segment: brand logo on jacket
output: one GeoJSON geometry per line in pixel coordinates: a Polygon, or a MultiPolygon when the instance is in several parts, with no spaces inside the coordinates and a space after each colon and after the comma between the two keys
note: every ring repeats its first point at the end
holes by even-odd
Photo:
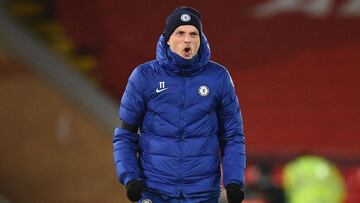
{"type": "Polygon", "coordinates": [[[153,202],[149,199],[145,199],[141,202],[144,203],[151,203],[153,202]]]}
{"type": "Polygon", "coordinates": [[[156,89],[156,93],[159,93],[163,91],[169,89],[165,87],[165,81],[161,81],[160,83],[159,81],[159,88],[156,89]]]}
{"type": "Polygon", "coordinates": [[[209,93],[209,88],[207,86],[203,85],[199,87],[198,92],[201,96],[207,96],[209,93]]]}
{"type": "Polygon", "coordinates": [[[191,19],[190,15],[186,14],[182,14],[184,15],[181,15],[180,19],[182,20],[180,21],[187,22],[191,20],[191,19]]]}

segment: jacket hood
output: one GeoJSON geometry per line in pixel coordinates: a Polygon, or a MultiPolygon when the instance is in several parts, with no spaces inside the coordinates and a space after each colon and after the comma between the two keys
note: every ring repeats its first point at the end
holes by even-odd
{"type": "MultiPolygon", "coordinates": [[[[175,61],[171,57],[169,53],[170,49],[165,40],[165,36],[161,35],[158,41],[156,51],[156,58],[159,63],[164,67],[176,73],[178,73],[184,75],[192,75],[198,72],[200,72],[209,61],[210,59],[211,53],[207,38],[202,33],[201,37],[201,41],[199,49],[196,57],[197,57],[197,60],[190,64],[184,65],[179,65],[176,63],[180,61],[175,61]]],[[[182,59],[185,60],[187,59],[182,59]]]]}

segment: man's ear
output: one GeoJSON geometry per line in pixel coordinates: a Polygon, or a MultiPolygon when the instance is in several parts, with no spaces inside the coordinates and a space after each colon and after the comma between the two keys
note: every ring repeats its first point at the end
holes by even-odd
{"type": "Polygon", "coordinates": [[[170,46],[170,42],[168,41],[167,40],[167,45],[170,46]]]}

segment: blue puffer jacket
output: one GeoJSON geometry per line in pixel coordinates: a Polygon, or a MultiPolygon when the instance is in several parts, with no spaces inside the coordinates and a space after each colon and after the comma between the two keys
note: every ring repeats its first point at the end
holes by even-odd
{"type": "Polygon", "coordinates": [[[245,142],[241,114],[232,81],[226,68],[209,60],[210,52],[207,40],[202,34],[200,48],[195,62],[187,66],[178,66],[175,58],[169,56],[169,49],[163,37],[160,37],[157,47],[157,59],[138,66],[131,75],[122,99],[119,114],[121,120],[128,124],[140,127],[140,136],[122,128],[115,128],[113,144],[114,148],[114,157],[118,178],[121,183],[125,184],[132,179],[144,179],[148,190],[175,197],[181,194],[186,197],[206,195],[219,195],[221,180],[220,162],[223,166],[224,184],[235,183],[244,185],[245,153],[245,142]]]}

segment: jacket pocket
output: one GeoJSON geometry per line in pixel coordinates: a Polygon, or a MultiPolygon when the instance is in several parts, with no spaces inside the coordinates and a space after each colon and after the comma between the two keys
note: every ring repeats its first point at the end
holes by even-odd
{"type": "Polygon", "coordinates": [[[211,111],[213,112],[208,113],[207,118],[208,116],[209,124],[210,124],[209,129],[209,136],[213,136],[217,135],[218,127],[219,129],[218,124],[218,122],[217,115],[215,111],[211,111]]]}
{"type": "Polygon", "coordinates": [[[155,113],[149,111],[145,114],[142,126],[142,131],[147,132],[152,132],[154,128],[153,129],[153,125],[155,114],[155,113]]]}

